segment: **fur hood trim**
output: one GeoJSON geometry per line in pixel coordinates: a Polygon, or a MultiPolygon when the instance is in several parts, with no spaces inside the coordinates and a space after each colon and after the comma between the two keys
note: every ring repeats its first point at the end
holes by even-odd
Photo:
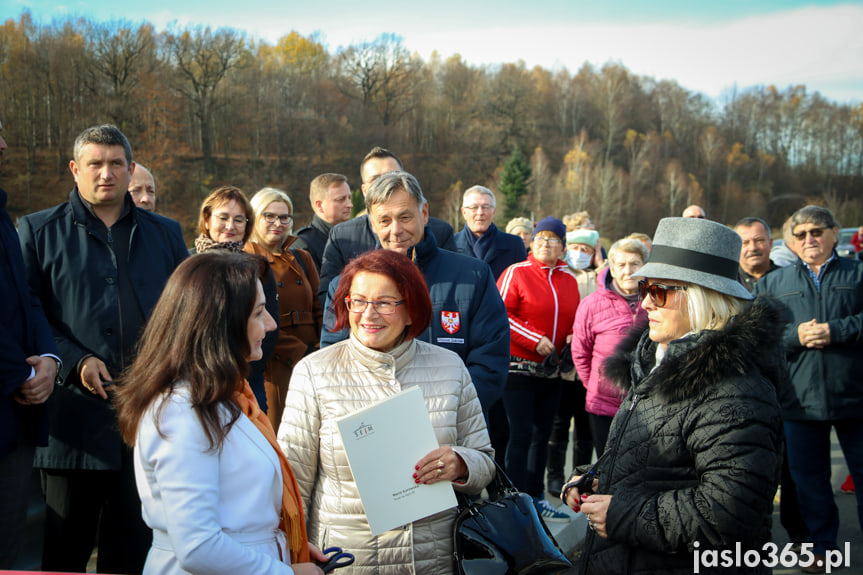
{"type": "Polygon", "coordinates": [[[730,378],[761,375],[778,387],[788,379],[787,367],[781,345],[781,338],[787,322],[783,315],[783,307],[772,297],[762,294],[747,308],[735,317],[721,330],[705,330],[689,337],[670,343],[665,357],[655,372],[651,373],[655,360],[656,344],[649,339],[649,330],[642,324],[633,328],[604,364],[605,376],[627,392],[635,388],[639,394],[655,394],[662,403],[673,403],[704,394],[721,381],[730,378]]]}

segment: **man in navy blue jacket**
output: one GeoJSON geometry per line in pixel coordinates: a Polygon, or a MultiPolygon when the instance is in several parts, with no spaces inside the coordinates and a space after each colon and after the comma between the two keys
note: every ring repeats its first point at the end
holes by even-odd
{"type": "MultiPolygon", "coordinates": [[[[0,304],[0,569],[11,569],[17,557],[25,523],[35,447],[47,443],[47,431],[44,405],[53,390],[59,366],[57,348],[38,299],[28,286],[18,238],[14,225],[6,210],[7,194],[0,188],[0,304]]],[[[0,162],[7,144],[0,133],[0,162]]]]}
{"type": "Polygon", "coordinates": [[[153,536],[141,517],[141,504],[136,489],[132,451],[121,443],[115,415],[108,395],[114,380],[131,361],[137,338],[159,297],[170,274],[188,254],[178,222],[136,207],[126,190],[135,167],[129,142],[115,126],[103,125],[87,129],[76,138],[70,168],[76,183],[67,203],[21,218],[19,232],[29,284],[40,298],[63,360],[62,381],[49,402],[49,446],[37,449],[35,465],[42,470],[47,509],[42,570],[84,572],[94,546],[98,544],[98,572],[140,573],[153,536]]]}
{"type": "MultiPolygon", "coordinates": [[[[802,570],[808,573],[823,573],[828,569],[825,560],[828,551],[838,549],[839,512],[835,503],[831,479],[830,434],[834,429],[856,486],[863,484],[863,262],[838,256],[836,251],[839,223],[828,208],[811,205],[797,210],[790,219],[797,262],[763,276],[755,288],[755,294],[770,293],[785,305],[789,325],[783,337],[791,384],[778,389],[784,422],[789,468],[796,486],[816,563],[802,570]]],[[[858,521],[863,528],[863,496],[857,494],[858,521]]]]}
{"type": "Polygon", "coordinates": [[[496,280],[509,265],[523,261],[527,259],[526,247],[520,237],[500,231],[493,222],[496,210],[496,199],[493,192],[486,187],[475,185],[464,192],[461,211],[466,223],[464,229],[455,234],[455,240],[459,253],[485,261],[491,268],[496,280]]]}
{"type": "MultiPolygon", "coordinates": [[[[491,405],[501,397],[509,369],[509,328],[506,310],[489,266],[482,261],[439,248],[428,223],[428,208],[416,178],[405,172],[392,172],[379,177],[369,188],[366,197],[369,219],[378,239],[377,247],[405,253],[414,260],[424,275],[430,294],[433,311],[431,326],[418,338],[454,351],[461,357],[470,373],[486,418],[491,405]]],[[[329,303],[339,281],[332,281],[327,299],[321,345],[331,344],[348,337],[348,330],[336,333],[328,331],[334,324],[334,315],[329,303]]]]}

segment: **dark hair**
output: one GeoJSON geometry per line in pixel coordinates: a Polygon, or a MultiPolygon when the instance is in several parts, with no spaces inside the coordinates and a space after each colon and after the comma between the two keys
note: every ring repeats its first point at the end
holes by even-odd
{"type": "Polygon", "coordinates": [[[125,156],[127,163],[127,168],[132,162],[132,150],[129,141],[121,131],[115,126],[111,124],[104,124],[88,128],[78,135],[73,146],[73,158],[76,162],[80,161],[80,156],[82,148],[87,145],[92,144],[123,147],[125,156]]]}
{"type": "Polygon", "coordinates": [[[389,150],[379,146],[376,146],[368,152],[361,162],[360,167],[360,179],[364,184],[363,173],[364,166],[367,162],[373,159],[378,159],[391,158],[395,160],[399,166],[399,170],[404,170],[404,167],[400,159],[394,153],[389,150]]]}
{"type": "Polygon", "coordinates": [[[379,249],[364,253],[349,262],[342,272],[341,279],[332,301],[336,316],[336,331],[349,327],[349,312],[343,300],[349,296],[354,278],[360,272],[374,273],[386,276],[395,283],[405,303],[411,322],[405,337],[409,339],[417,337],[427,329],[431,322],[432,308],[428,289],[423,276],[419,269],[407,256],[390,250],[379,249]]]}
{"type": "MultiPolygon", "coordinates": [[[[178,266],[169,279],[157,303],[138,344],[136,358],[119,380],[114,400],[117,409],[121,436],[128,445],[134,445],[140,421],[149,407],[160,394],[172,391],[179,382],[188,382],[192,405],[209,440],[211,449],[219,448],[231,427],[239,416],[239,411],[232,401],[232,396],[248,373],[247,357],[250,352],[247,327],[257,296],[257,280],[261,279],[266,269],[266,259],[248,254],[214,251],[191,256],[178,266]],[[219,411],[226,407],[232,415],[226,424],[219,411]]],[[[160,414],[156,413],[156,430],[160,414]]]]}
{"type": "Polygon", "coordinates": [[[216,189],[207,196],[201,205],[197,227],[197,234],[210,236],[206,225],[211,216],[214,209],[233,200],[240,204],[244,210],[247,221],[243,237],[244,244],[251,235],[254,227],[255,217],[255,213],[250,202],[241,189],[233,186],[223,186],[216,189]]]}
{"type": "Polygon", "coordinates": [[[742,218],[734,225],[734,228],[742,227],[749,228],[756,224],[761,224],[766,231],[768,238],[768,240],[772,239],[772,231],[770,227],[767,222],[760,218],[751,216],[742,218]]]}

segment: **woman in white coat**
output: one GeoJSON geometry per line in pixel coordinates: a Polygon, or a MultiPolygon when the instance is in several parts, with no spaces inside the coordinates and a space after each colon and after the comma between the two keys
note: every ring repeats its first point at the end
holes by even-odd
{"type": "Polygon", "coordinates": [[[261,412],[245,379],[249,361],[260,359],[263,335],[276,327],[266,309],[261,280],[266,266],[262,259],[247,255],[213,252],[193,256],[180,265],[170,278],[142,336],[136,360],[124,376],[115,396],[121,433],[128,444],[134,446],[136,480],[143,507],[143,517],[155,535],[144,569],[144,574],[322,574],[313,560],[325,559],[319,549],[309,547],[295,479],[265,415],[261,412]]]}
{"type": "Polygon", "coordinates": [[[427,330],[432,314],[428,290],[420,270],[407,256],[381,248],[357,257],[345,267],[335,296],[338,330],[350,325],[350,338],[308,356],[295,365],[278,438],[294,468],[309,521],[309,539],[324,548],[338,546],[353,553],[357,559],[351,567],[339,570],[341,574],[453,574],[453,524],[457,510],[453,508],[373,537],[335,420],[412,387],[421,388],[439,446],[415,463],[415,467],[403,470],[419,484],[445,482],[465,493],[478,493],[493,479],[493,453],[480,404],[469,374],[460,358],[453,352],[415,338],[427,330]]]}

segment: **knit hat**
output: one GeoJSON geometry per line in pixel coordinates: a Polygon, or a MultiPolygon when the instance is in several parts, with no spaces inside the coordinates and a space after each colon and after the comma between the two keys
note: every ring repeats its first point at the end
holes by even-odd
{"type": "Polygon", "coordinates": [[[753,296],[737,279],[740,253],[742,244],[740,236],[733,230],[721,224],[705,219],[672,217],[660,220],[655,233],[652,250],[646,263],[633,277],[675,280],[690,283],[741,299],[752,300],[753,296]]]}
{"type": "Polygon", "coordinates": [[[549,231],[553,233],[563,241],[566,236],[566,228],[562,221],[556,218],[549,216],[539,221],[534,230],[532,237],[536,237],[537,234],[542,231],[549,231]]]}
{"type": "Polygon", "coordinates": [[[588,229],[577,229],[566,233],[566,244],[573,244],[577,243],[595,247],[599,239],[599,235],[597,231],[588,229]]]}
{"type": "Polygon", "coordinates": [[[533,222],[529,218],[523,217],[516,217],[509,221],[505,229],[506,233],[513,234],[516,230],[520,228],[524,228],[527,232],[532,233],[534,228],[533,222]]]}

